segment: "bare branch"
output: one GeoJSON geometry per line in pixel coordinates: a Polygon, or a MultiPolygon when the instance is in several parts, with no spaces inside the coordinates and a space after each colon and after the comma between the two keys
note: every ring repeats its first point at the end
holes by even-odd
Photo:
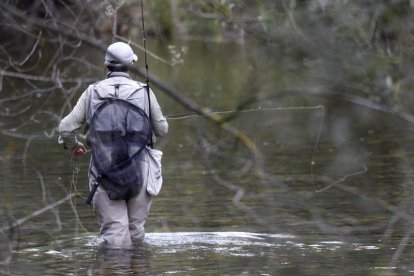
{"type": "Polygon", "coordinates": [[[18,227],[25,223],[31,219],[40,215],[50,210],[55,208],[60,205],[68,201],[73,197],[77,195],[75,194],[68,194],[68,195],[61,199],[38,210],[23,218],[19,219],[18,219],[10,225],[0,228],[0,232],[3,232],[9,230],[13,228],[18,227]]]}

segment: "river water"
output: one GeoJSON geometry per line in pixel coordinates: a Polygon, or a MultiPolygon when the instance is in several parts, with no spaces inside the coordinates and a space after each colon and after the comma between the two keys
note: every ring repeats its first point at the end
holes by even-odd
{"type": "MultiPolygon", "coordinates": [[[[258,149],[254,157],[245,145],[204,118],[187,116],[169,119],[170,134],[158,141],[157,147],[164,152],[163,166],[164,184],[161,194],[154,199],[146,227],[147,235],[143,243],[129,250],[105,249],[99,237],[98,226],[92,209],[83,203],[88,189],[86,179],[88,156],[74,160],[58,145],[55,130],[59,117],[60,96],[49,96],[56,113],[39,111],[27,122],[18,116],[2,117],[1,149],[1,245],[0,274],[11,275],[126,275],[130,274],[229,275],[381,275],[414,273],[414,266],[411,261],[414,252],[410,240],[412,229],[412,126],[401,118],[335,99],[316,96],[278,94],[279,88],[272,80],[275,73],[263,73],[268,79],[260,89],[244,79],[255,73],[240,58],[247,53],[237,46],[208,43],[197,46],[190,45],[186,65],[167,70],[154,61],[154,70],[185,91],[191,91],[189,97],[216,110],[232,110],[240,98],[247,98],[253,86],[260,97],[231,120],[232,125],[245,132],[258,149]],[[78,194],[56,206],[50,206],[72,193],[78,194]],[[208,59],[213,55],[228,57],[225,61],[208,59]],[[229,63],[235,70],[228,70],[225,63],[229,63]]],[[[186,112],[159,91],[159,99],[166,115],[186,112]]],[[[267,64],[262,60],[263,70],[268,67],[279,73],[283,71],[278,63],[267,64]]],[[[285,82],[294,76],[285,75],[285,82]]]]}

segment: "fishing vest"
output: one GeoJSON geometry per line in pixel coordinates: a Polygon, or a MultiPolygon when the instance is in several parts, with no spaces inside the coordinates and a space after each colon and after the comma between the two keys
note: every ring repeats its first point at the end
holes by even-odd
{"type": "Polygon", "coordinates": [[[146,112],[138,106],[138,100],[144,106],[147,99],[145,86],[135,82],[137,86],[131,85],[132,80],[128,80],[127,84],[109,82],[104,85],[98,82],[90,86],[88,90],[89,96],[89,105],[86,113],[87,131],[87,143],[90,145],[92,154],[92,162],[97,172],[95,186],[99,185],[103,187],[111,200],[127,200],[137,195],[143,184],[142,166],[146,147],[150,144],[152,132],[151,122],[146,112]],[[127,89],[122,89],[124,84],[127,89]]]}

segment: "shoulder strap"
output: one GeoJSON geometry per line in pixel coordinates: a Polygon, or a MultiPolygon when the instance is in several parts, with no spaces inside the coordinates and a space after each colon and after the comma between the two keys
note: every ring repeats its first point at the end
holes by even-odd
{"type": "MultiPolygon", "coordinates": [[[[149,110],[148,118],[149,116],[150,124],[152,125],[151,107],[150,90],[149,86],[149,82],[147,82],[146,88],[148,100],[149,110]]],[[[153,137],[151,134],[150,143],[149,145],[152,149],[153,147],[153,137]]]]}

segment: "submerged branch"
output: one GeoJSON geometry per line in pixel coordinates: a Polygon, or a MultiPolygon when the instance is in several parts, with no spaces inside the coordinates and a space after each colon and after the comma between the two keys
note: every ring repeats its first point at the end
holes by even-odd
{"type": "MultiPolygon", "coordinates": [[[[298,88],[288,89],[280,92],[275,96],[270,96],[267,98],[272,98],[275,97],[280,98],[284,96],[290,96],[294,95],[329,98],[333,98],[347,102],[373,110],[393,115],[406,121],[410,123],[414,123],[414,115],[399,109],[398,107],[386,105],[386,104],[375,102],[371,100],[357,95],[353,95],[330,91],[326,91],[327,87],[316,87],[318,88],[304,89],[298,88]]],[[[266,99],[266,96],[260,99],[262,100],[266,99]]]]}
{"type": "Polygon", "coordinates": [[[69,200],[77,194],[69,194],[65,197],[36,211],[29,215],[23,218],[19,219],[12,223],[8,226],[1,228],[0,227],[0,232],[9,230],[20,226],[29,220],[42,214],[52,209],[53,209],[69,200]]]}

